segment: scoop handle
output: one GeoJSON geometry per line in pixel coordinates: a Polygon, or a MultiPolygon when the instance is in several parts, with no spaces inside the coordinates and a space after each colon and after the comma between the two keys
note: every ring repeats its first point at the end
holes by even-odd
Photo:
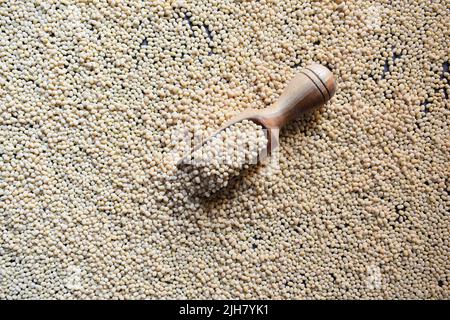
{"type": "Polygon", "coordinates": [[[272,128],[280,128],[287,123],[299,117],[299,115],[307,111],[310,111],[326,103],[334,94],[336,90],[336,82],[333,74],[329,69],[322,65],[318,64],[312,64],[300,71],[290,82],[274,105],[264,110],[266,126],[272,128]]]}

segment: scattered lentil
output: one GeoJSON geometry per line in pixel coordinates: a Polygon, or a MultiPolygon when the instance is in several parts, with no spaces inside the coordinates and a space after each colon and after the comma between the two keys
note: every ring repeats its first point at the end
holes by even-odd
{"type": "Polygon", "coordinates": [[[281,298],[405,298],[449,298],[449,140],[448,5],[447,1],[342,1],[209,1],[22,0],[0,2],[0,299],[62,298],[281,298]],[[261,174],[259,166],[249,168],[238,185],[209,202],[190,198],[178,179],[171,156],[171,132],[181,125],[191,131],[217,128],[233,115],[247,108],[263,108],[273,103],[296,71],[314,61],[329,66],[338,78],[338,92],[326,107],[286,127],[281,134],[279,166],[271,175],[261,174]]]}

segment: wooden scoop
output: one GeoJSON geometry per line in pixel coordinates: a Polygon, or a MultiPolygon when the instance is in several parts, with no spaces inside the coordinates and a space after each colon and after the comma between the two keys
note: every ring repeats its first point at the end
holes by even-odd
{"type": "MultiPolygon", "coordinates": [[[[279,145],[279,130],[287,123],[297,118],[303,113],[314,109],[326,103],[334,94],[336,90],[336,81],[331,71],[327,68],[319,64],[312,64],[299,72],[290,82],[276,102],[270,107],[260,110],[248,109],[234,117],[226,123],[201,144],[194,147],[192,153],[199,149],[203,145],[209,141],[218,133],[236,123],[246,120],[252,121],[262,126],[268,133],[268,142],[267,151],[264,155],[260,155],[260,162],[279,145]]],[[[182,164],[189,156],[181,158],[178,164],[182,164]]]]}

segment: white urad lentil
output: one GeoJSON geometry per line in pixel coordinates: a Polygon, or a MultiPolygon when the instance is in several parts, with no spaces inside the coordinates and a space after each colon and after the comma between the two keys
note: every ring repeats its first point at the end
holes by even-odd
{"type": "Polygon", "coordinates": [[[449,88],[448,3],[444,1],[300,1],[131,1],[127,0],[0,1],[0,299],[61,298],[320,298],[416,298],[449,299],[449,164],[449,88]],[[172,150],[170,131],[178,125],[191,130],[217,128],[233,115],[247,108],[264,108],[274,102],[287,82],[302,68],[313,61],[329,66],[337,77],[339,89],[329,105],[285,128],[281,134],[279,168],[270,175],[260,174],[260,167],[250,167],[238,186],[210,201],[192,200],[176,177],[173,161],[167,156],[172,150]]]}

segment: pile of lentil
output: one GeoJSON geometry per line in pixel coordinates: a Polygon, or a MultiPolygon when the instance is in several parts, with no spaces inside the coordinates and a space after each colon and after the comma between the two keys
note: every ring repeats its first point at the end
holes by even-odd
{"type": "Polygon", "coordinates": [[[450,275],[448,162],[449,158],[449,31],[448,4],[445,0],[353,1],[222,1],[216,0],[172,1],[64,0],[0,1],[0,299],[37,298],[137,298],[341,298],[449,298],[450,275]],[[326,106],[285,127],[281,133],[278,164],[267,174],[262,174],[262,166],[251,166],[234,187],[207,201],[190,198],[174,166],[172,133],[182,127],[189,131],[215,129],[245,108],[265,108],[274,102],[290,79],[303,67],[312,62],[323,63],[334,72],[339,86],[336,95],[326,106]]]}
{"type": "Polygon", "coordinates": [[[200,147],[190,154],[188,153],[179,166],[180,170],[178,174],[180,178],[184,181],[183,186],[188,192],[189,196],[208,197],[228,186],[230,182],[239,177],[249,167],[258,163],[259,157],[263,152],[267,152],[268,138],[262,126],[248,120],[244,120],[236,123],[214,135],[203,144],[199,144],[200,147]]]}

